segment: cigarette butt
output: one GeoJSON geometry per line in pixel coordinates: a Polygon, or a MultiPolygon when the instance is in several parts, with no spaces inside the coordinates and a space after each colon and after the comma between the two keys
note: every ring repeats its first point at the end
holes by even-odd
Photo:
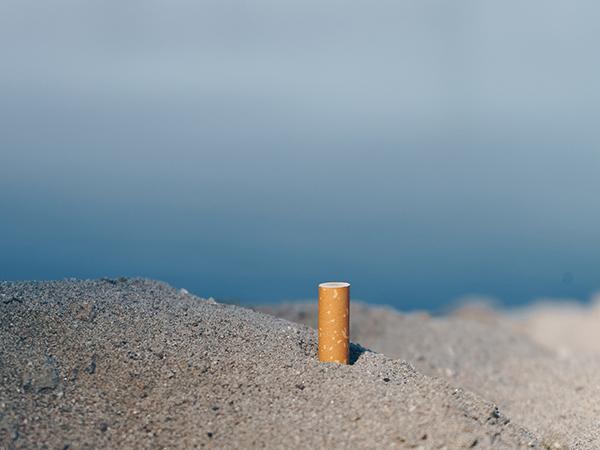
{"type": "Polygon", "coordinates": [[[349,316],[350,284],[345,282],[328,282],[319,284],[318,317],[318,348],[319,360],[325,362],[335,362],[348,365],[349,355],[349,316]]]}

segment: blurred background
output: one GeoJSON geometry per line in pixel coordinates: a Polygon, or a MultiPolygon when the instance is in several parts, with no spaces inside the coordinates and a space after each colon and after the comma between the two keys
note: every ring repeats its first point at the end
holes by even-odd
{"type": "Polygon", "coordinates": [[[0,0],[0,279],[50,279],[70,277],[141,276],[161,279],[202,296],[244,303],[314,298],[318,281],[350,280],[354,297],[407,309],[437,310],[469,294],[494,297],[506,305],[520,305],[540,297],[588,298],[600,285],[600,60],[597,56],[600,4],[590,1],[295,1],[60,1],[0,0]]]}

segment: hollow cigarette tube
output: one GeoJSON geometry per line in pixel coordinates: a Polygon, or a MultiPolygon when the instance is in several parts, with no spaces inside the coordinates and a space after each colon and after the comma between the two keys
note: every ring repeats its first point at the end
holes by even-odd
{"type": "Polygon", "coordinates": [[[319,360],[325,362],[334,362],[344,364],[348,364],[349,356],[349,316],[350,284],[345,282],[328,282],[319,284],[318,317],[318,348],[319,360]]]}

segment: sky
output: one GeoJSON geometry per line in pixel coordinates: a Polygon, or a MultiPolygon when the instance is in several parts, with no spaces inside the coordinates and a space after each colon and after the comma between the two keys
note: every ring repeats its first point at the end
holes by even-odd
{"type": "Polygon", "coordinates": [[[600,61],[597,57],[599,4],[591,1],[387,1],[105,1],[101,2],[1,0],[0,11],[0,279],[92,278],[125,275],[158,278],[203,296],[248,303],[314,298],[320,281],[345,280],[352,283],[353,297],[406,309],[438,309],[468,295],[488,296],[512,306],[543,297],[587,298],[600,287],[600,212],[596,198],[600,188],[600,61]]]}

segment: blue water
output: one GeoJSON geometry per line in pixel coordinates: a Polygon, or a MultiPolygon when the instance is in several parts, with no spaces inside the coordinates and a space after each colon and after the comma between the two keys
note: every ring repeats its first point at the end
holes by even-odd
{"type": "MultiPolygon", "coordinates": [[[[110,1],[101,6],[62,1],[62,8],[18,2],[0,4],[0,48],[5,69],[0,75],[0,279],[49,279],[69,277],[143,276],[161,279],[201,295],[245,303],[314,298],[320,281],[351,281],[354,298],[406,308],[438,309],[469,295],[489,296],[511,306],[546,296],[586,299],[600,287],[600,144],[600,63],[593,57],[600,34],[592,15],[567,4],[549,2],[452,4],[447,2],[389,3],[310,3],[179,2],[126,4],[110,1]]],[[[600,13],[594,2],[586,6],[600,13]]]]}

